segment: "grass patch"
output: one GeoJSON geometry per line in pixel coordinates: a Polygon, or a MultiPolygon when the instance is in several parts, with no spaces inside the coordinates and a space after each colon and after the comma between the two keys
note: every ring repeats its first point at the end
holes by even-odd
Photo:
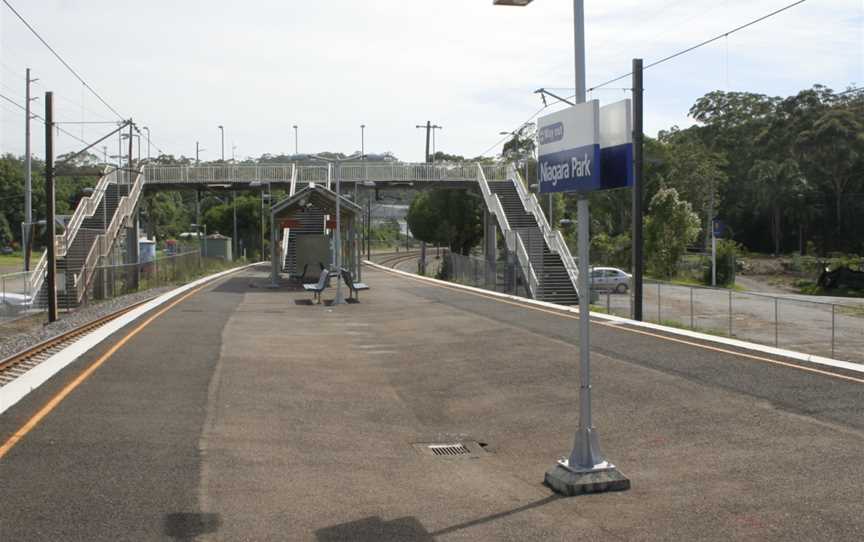
{"type": "Polygon", "coordinates": [[[24,260],[23,255],[19,252],[14,253],[6,255],[0,255],[0,266],[7,267],[21,267],[23,271],[23,266],[24,260]]]}

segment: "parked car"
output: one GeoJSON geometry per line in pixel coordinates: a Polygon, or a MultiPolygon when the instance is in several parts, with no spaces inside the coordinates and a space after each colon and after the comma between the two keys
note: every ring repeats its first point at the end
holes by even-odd
{"type": "Polygon", "coordinates": [[[592,289],[599,290],[612,290],[619,293],[626,293],[630,287],[631,275],[619,269],[610,267],[594,267],[591,272],[591,279],[592,289]]]}

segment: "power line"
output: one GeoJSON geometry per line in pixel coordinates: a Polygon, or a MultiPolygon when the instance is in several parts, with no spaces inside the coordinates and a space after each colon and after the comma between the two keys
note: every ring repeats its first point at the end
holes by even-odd
{"type": "MultiPolygon", "coordinates": [[[[54,126],[57,130],[85,145],[89,144],[88,142],[58,126],[57,126],[55,122],[54,126]]],[[[26,108],[7,96],[0,94],[0,98],[4,99],[10,103],[14,105],[26,113],[26,108]]],[[[45,120],[43,117],[35,113],[31,112],[31,116],[44,122],[45,120]]]]}
{"type": "MultiPolygon", "coordinates": [[[[740,31],[806,2],[808,0],[799,0],[746,23],[726,32],[713,37],[683,50],[679,51],[661,59],[645,65],[643,70],[656,66],[688,53],[740,31]]],[[[631,76],[632,72],[622,75],[590,88],[586,92],[590,92],[631,76]]]]}
{"type": "Polygon", "coordinates": [[[110,110],[122,120],[126,118],[118,112],[104,99],[67,63],[27,21],[23,16],[18,13],[8,0],[1,0],[22,22],[54,55],[86,88],[110,110]]]}
{"type": "MultiPolygon", "coordinates": [[[[643,70],[653,67],[678,57],[742,30],[774,16],[790,9],[807,1],[808,0],[799,0],[774,11],[695,45],[648,64],[644,66],[643,70]]],[[[586,93],[592,92],[613,83],[621,80],[632,75],[632,71],[628,73],[594,86],[587,89],[586,93]]],[[[541,112],[554,104],[545,104],[540,109],[519,126],[520,128],[538,116],[541,112]]],[[[482,153],[481,156],[505,141],[508,137],[499,140],[482,153]]],[[[864,86],[856,89],[851,89],[837,95],[841,95],[856,90],[863,90],[864,86]]],[[[575,98],[575,94],[566,98],[567,100],[575,98]]]]}

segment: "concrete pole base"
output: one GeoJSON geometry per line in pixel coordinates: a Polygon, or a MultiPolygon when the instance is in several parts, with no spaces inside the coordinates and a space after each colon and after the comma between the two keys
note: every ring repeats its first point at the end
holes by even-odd
{"type": "Polygon", "coordinates": [[[621,491],[630,489],[630,481],[610,463],[607,467],[590,470],[573,470],[567,467],[565,459],[545,473],[544,484],[557,493],[566,496],[570,496],[611,491],[621,491]]]}

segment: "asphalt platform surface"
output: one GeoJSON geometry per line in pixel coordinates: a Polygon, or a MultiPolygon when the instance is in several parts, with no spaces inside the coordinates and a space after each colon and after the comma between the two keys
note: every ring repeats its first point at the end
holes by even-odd
{"type": "MultiPolygon", "coordinates": [[[[435,285],[381,271],[365,270],[363,278],[372,288],[355,303],[335,307],[309,304],[311,296],[287,285],[270,291],[263,266],[221,279],[172,308],[135,335],[26,434],[0,461],[0,541],[112,540],[395,540],[864,540],[864,374],[800,363],[598,321],[592,325],[594,419],[603,452],[632,482],[630,491],[561,499],[542,484],[544,472],[570,450],[578,418],[577,320],[571,315],[435,285]],[[427,446],[463,442],[471,454],[435,456],[427,446]]],[[[111,345],[101,344],[0,417],[0,446],[111,345]]],[[[108,343],[125,337],[134,323],[108,343]]]]}

